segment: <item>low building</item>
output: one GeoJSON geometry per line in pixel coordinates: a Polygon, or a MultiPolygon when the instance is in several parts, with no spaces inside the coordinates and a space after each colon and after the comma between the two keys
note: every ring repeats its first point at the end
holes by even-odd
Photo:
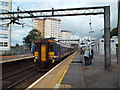
{"type": "Polygon", "coordinates": [[[71,40],[71,31],[63,30],[61,30],[61,39],[64,39],[71,40]]]}
{"type": "MultiPolygon", "coordinates": [[[[94,43],[94,52],[95,52],[102,55],[104,54],[104,39],[103,38],[101,39],[96,39],[94,43]]],[[[118,38],[112,38],[110,39],[111,45],[111,55],[115,55],[116,53],[116,47],[118,43],[118,38]]]]}

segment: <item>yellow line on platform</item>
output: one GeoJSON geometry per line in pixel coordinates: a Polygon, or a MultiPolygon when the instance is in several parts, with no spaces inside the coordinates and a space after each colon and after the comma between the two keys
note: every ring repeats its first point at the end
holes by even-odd
{"type": "Polygon", "coordinates": [[[65,70],[62,75],[59,81],[58,82],[59,86],[60,85],[59,89],[60,87],[61,89],[61,85],[64,86],[62,85],[66,86],[70,86],[71,89],[71,85],[68,85],[60,84],[65,76],[65,74],[66,74],[68,70],[70,65],[74,58],[74,56],[72,56],[70,62],[65,70]]]}
{"type": "Polygon", "coordinates": [[[55,88],[55,86],[58,87],[61,85],[59,84],[58,83],[58,82],[61,83],[63,78],[64,78],[64,76],[67,71],[69,64],[70,66],[71,60],[71,58],[72,60],[74,55],[75,57],[76,51],[75,53],[71,55],[67,58],[61,62],[48,72],[40,78],[26,89],[27,90],[34,88],[55,88]]]}
{"type": "Polygon", "coordinates": [[[69,67],[68,65],[66,69],[63,73],[62,76],[58,82],[59,83],[61,83],[69,67]]]}
{"type": "Polygon", "coordinates": [[[59,88],[71,88],[71,85],[62,84],[61,83],[59,88]]]}

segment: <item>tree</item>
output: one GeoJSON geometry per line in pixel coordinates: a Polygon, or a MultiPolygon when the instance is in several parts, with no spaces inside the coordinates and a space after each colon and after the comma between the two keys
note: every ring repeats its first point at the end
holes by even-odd
{"type": "Polygon", "coordinates": [[[118,36],[118,29],[117,28],[113,28],[111,32],[110,31],[110,36],[112,39],[112,36],[118,36]]]}
{"type": "Polygon", "coordinates": [[[18,45],[17,42],[15,47],[19,47],[19,43],[18,45]]]}
{"type": "MultiPolygon", "coordinates": [[[[110,38],[112,38],[112,36],[118,36],[118,29],[117,28],[113,28],[111,32],[110,33],[110,38]]],[[[104,38],[104,35],[101,37],[104,38]]]]}
{"type": "Polygon", "coordinates": [[[15,48],[20,46],[20,45],[16,43],[16,45],[15,46],[11,46],[11,48],[15,48]]]}
{"type": "Polygon", "coordinates": [[[28,34],[27,36],[22,39],[24,40],[23,43],[25,43],[28,47],[29,45],[31,49],[31,45],[33,41],[39,40],[43,38],[43,37],[40,32],[36,29],[32,29],[28,34]]]}

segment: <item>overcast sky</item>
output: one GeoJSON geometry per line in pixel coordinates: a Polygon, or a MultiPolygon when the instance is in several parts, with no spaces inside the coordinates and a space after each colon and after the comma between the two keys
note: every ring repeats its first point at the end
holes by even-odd
{"type": "MultiPolygon", "coordinates": [[[[106,6],[110,6],[110,10],[111,28],[115,28],[117,25],[117,0],[65,0],[67,1],[63,0],[30,0],[13,0],[12,6],[14,12],[17,8],[18,7],[18,5],[21,10],[41,10],[46,9],[48,10],[52,8],[57,9],[63,8],[61,9],[70,8],[74,8],[87,7],[106,6]]],[[[104,31],[100,31],[104,28],[104,19],[103,15],[98,15],[94,16],[82,16],[59,17],[55,17],[53,18],[57,18],[61,19],[61,29],[71,31],[72,33],[72,38],[78,38],[78,36],[89,36],[89,35],[90,25],[89,27],[90,17],[91,17],[91,20],[92,30],[94,30],[94,34],[93,32],[92,37],[96,38],[100,38],[102,36],[103,32],[104,31]]],[[[15,25],[12,25],[12,45],[13,45],[17,44],[15,43],[22,44],[23,38],[24,37],[25,37],[32,28],[27,26],[26,25],[23,29],[21,26],[17,25],[13,24],[15,25]]],[[[31,20],[32,19],[23,19],[19,21],[26,24],[27,25],[32,25],[31,20]]]]}

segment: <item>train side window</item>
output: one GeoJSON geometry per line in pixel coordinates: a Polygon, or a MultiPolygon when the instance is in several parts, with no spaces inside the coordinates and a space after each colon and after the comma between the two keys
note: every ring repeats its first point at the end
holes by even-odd
{"type": "Polygon", "coordinates": [[[61,50],[60,49],[60,45],[57,45],[57,51],[61,50]]]}

